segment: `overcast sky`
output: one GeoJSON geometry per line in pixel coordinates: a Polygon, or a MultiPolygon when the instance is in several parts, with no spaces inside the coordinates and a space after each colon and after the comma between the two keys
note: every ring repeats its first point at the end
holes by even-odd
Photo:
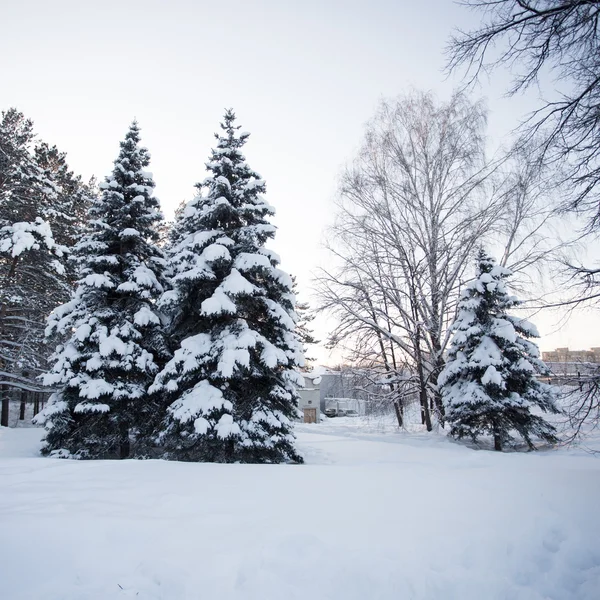
{"type": "MultiPolygon", "coordinates": [[[[328,258],[320,248],[323,230],[330,218],[338,173],[359,147],[365,122],[371,117],[380,98],[398,95],[413,87],[432,91],[446,99],[459,80],[445,77],[443,49],[453,27],[469,28],[478,24],[480,16],[448,0],[411,1],[261,0],[206,2],[199,0],[42,1],[14,0],[3,5],[0,44],[0,110],[14,105],[32,119],[41,138],[67,152],[71,167],[86,177],[107,175],[118,152],[118,145],[134,116],[141,124],[143,141],[151,153],[157,193],[168,218],[179,203],[193,196],[193,184],[205,177],[204,165],[225,107],[233,107],[244,130],[252,134],[245,148],[249,164],[267,180],[267,200],[276,207],[279,232],[272,247],[281,254],[284,269],[298,276],[304,298],[308,298],[311,272],[328,258]]],[[[535,94],[510,100],[502,96],[508,78],[500,73],[474,91],[488,102],[490,144],[497,146],[535,105],[535,94]]],[[[590,312],[573,318],[559,330],[556,316],[537,317],[543,350],[562,345],[581,348],[600,344],[600,321],[590,312]]],[[[319,322],[320,336],[327,323],[319,322]]]]}

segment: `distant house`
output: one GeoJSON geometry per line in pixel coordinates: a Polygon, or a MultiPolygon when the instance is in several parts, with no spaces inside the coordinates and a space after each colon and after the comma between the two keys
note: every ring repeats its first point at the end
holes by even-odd
{"type": "Polygon", "coordinates": [[[303,423],[320,423],[320,400],[321,392],[320,387],[322,377],[318,372],[302,373],[305,382],[304,387],[298,389],[300,395],[299,408],[303,416],[303,423]]]}

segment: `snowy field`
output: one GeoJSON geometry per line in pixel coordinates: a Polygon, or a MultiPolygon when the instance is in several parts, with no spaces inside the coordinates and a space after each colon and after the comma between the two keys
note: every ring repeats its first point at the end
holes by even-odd
{"type": "Polygon", "coordinates": [[[299,425],[297,431],[305,466],[228,465],[171,463],[161,461],[79,462],[36,457],[41,430],[0,428],[0,583],[2,600],[107,600],[131,598],[142,600],[313,600],[318,599],[351,600],[599,600],[600,591],[600,459],[581,451],[564,449],[531,453],[497,453],[468,449],[438,434],[396,433],[378,423],[347,419],[332,419],[319,425],[299,425]]]}

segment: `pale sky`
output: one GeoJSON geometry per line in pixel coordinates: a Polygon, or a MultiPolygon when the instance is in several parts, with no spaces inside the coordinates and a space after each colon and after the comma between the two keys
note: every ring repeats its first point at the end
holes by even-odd
{"type": "MultiPolygon", "coordinates": [[[[436,92],[443,100],[458,83],[458,79],[445,79],[443,49],[453,27],[469,28],[479,23],[479,16],[447,0],[414,1],[410,0],[326,0],[205,2],[201,0],[105,0],[93,3],[80,0],[20,0],[3,5],[0,44],[0,110],[15,106],[33,120],[41,138],[67,152],[71,168],[85,177],[107,175],[132,118],[139,119],[144,144],[151,152],[156,191],[168,218],[179,203],[193,197],[193,184],[205,177],[204,165],[225,107],[233,107],[244,130],[252,134],[244,150],[249,164],[267,180],[267,200],[276,207],[278,234],[272,246],[282,257],[282,267],[299,278],[302,299],[308,299],[312,271],[329,259],[320,246],[324,229],[332,216],[332,201],[340,168],[353,156],[361,141],[365,122],[371,117],[380,98],[398,95],[413,87],[436,92]]],[[[501,73],[475,91],[488,102],[490,143],[498,145],[535,104],[535,97],[503,98],[507,77],[501,73]]],[[[600,321],[594,311],[576,315],[558,330],[556,315],[537,317],[541,348],[600,346],[600,321]]],[[[324,336],[328,324],[320,319],[318,335],[324,336]]],[[[327,362],[326,351],[315,351],[321,360],[327,362]]]]}

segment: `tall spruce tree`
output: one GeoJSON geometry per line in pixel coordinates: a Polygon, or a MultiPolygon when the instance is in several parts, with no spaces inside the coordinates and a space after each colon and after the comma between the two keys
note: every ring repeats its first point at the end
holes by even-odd
{"type": "Polygon", "coordinates": [[[112,173],[99,185],[103,193],[91,204],[89,230],[76,246],[74,253],[80,267],[80,278],[71,301],[54,310],[49,320],[47,333],[67,336],[65,342],[57,347],[53,369],[45,376],[45,384],[59,388],[37,420],[45,423],[46,433],[43,453],[80,458],[126,458],[130,453],[130,441],[152,407],[147,402],[147,389],[159,368],[158,363],[164,350],[159,316],[155,309],[155,301],[164,290],[164,257],[157,245],[158,227],[162,219],[158,201],[153,195],[154,184],[151,173],[144,171],[150,160],[149,152],[141,146],[138,124],[134,122],[126,135],[112,173]]]}
{"type": "Polygon", "coordinates": [[[511,441],[511,432],[516,431],[531,449],[535,448],[532,438],[537,437],[551,443],[556,442],[555,428],[532,410],[557,413],[552,387],[536,380],[536,373],[545,374],[547,369],[539,357],[539,347],[528,339],[539,337],[536,327],[526,320],[506,313],[521,303],[513,296],[509,296],[505,282],[512,272],[496,264],[482,249],[478,256],[477,278],[466,285],[459,303],[457,317],[453,326],[454,334],[445,367],[440,376],[439,381],[451,434],[458,438],[470,437],[475,441],[480,436],[486,434],[493,436],[495,450],[502,450],[505,444],[511,441]]]}
{"type": "Polygon", "coordinates": [[[275,212],[263,198],[266,183],[246,163],[241,150],[249,134],[239,132],[234,113],[228,109],[207,165],[209,175],[203,183],[197,184],[198,196],[178,212],[169,256],[172,289],[163,296],[161,304],[171,317],[170,337],[178,346],[172,359],[157,377],[152,390],[170,403],[156,440],[167,458],[194,461],[235,462],[277,462],[302,460],[295,449],[291,422],[297,415],[297,386],[301,381],[295,368],[303,362],[301,345],[295,333],[294,297],[291,278],[278,268],[279,258],[263,246],[275,233],[275,227],[267,220],[275,212]]]}

